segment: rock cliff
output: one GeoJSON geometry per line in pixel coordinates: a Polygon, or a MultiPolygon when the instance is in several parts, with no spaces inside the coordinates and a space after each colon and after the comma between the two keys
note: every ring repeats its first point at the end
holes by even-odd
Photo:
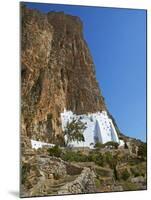
{"type": "Polygon", "coordinates": [[[102,97],[98,83],[96,80],[94,64],[87,44],[83,35],[83,25],[81,21],[78,17],[67,15],[62,12],[50,12],[46,14],[43,14],[35,10],[31,10],[22,5],[21,10],[22,14],[21,25],[21,94],[22,98],[21,105],[21,128],[22,134],[35,139],[50,142],[54,141],[59,138],[61,138],[61,123],[60,114],[65,108],[79,114],[91,112],[101,111],[106,109],[103,97],[102,97]]]}

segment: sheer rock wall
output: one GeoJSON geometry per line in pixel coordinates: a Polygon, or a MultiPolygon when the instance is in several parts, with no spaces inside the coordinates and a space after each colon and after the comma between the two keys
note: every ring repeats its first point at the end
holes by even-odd
{"type": "Polygon", "coordinates": [[[61,123],[60,114],[65,108],[79,114],[101,111],[106,109],[103,97],[102,97],[98,83],[96,80],[94,64],[88,47],[83,35],[83,25],[81,21],[78,17],[67,15],[62,12],[50,12],[46,14],[43,14],[35,10],[31,10],[22,5],[21,10],[22,15],[21,24],[21,93],[22,97],[21,104],[21,128],[22,134],[26,135],[31,138],[47,142],[50,142],[62,140],[61,123]]]}

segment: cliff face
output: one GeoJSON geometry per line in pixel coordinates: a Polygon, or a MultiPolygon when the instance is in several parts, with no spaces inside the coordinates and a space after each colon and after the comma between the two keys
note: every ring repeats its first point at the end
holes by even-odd
{"type": "Polygon", "coordinates": [[[21,26],[22,27],[21,34],[21,93],[22,97],[21,106],[21,129],[22,135],[26,135],[34,139],[39,139],[43,141],[50,142],[54,141],[57,137],[61,139],[61,123],[60,114],[65,108],[79,114],[91,112],[91,113],[99,111],[106,110],[105,104],[100,92],[99,86],[96,80],[95,73],[94,64],[87,45],[83,37],[83,27],[82,23],[78,17],[67,15],[61,12],[51,12],[47,14],[43,14],[37,11],[28,9],[22,6],[21,11],[22,15],[21,26]]]}

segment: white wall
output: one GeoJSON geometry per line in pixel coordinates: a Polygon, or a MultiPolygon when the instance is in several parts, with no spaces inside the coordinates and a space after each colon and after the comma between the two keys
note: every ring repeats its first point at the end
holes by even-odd
{"type": "Polygon", "coordinates": [[[47,143],[39,141],[33,140],[31,140],[31,142],[32,148],[37,149],[44,147],[44,146],[51,147],[56,146],[53,144],[47,143]]]}
{"type": "Polygon", "coordinates": [[[62,114],[61,112],[62,129],[64,130],[67,124],[67,122],[71,122],[73,120],[71,119],[76,119],[80,118],[83,123],[86,123],[86,127],[87,127],[84,131],[83,136],[84,134],[85,141],[83,142],[72,142],[69,144],[75,147],[89,147],[91,148],[94,147],[89,144],[93,143],[94,145],[97,141],[96,140],[96,138],[98,138],[98,142],[105,143],[110,141],[114,141],[119,143],[119,141],[117,133],[111,119],[108,116],[106,111],[99,112],[95,113],[89,113],[87,116],[86,114],[80,115],[73,114],[73,112],[64,110],[64,111],[62,114]]]}

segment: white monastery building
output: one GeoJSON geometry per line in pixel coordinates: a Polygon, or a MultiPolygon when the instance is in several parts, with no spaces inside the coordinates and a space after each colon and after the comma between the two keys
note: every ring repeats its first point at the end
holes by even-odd
{"type": "MultiPolygon", "coordinates": [[[[61,113],[62,130],[64,130],[66,128],[67,122],[71,122],[74,119],[79,119],[84,123],[86,124],[86,128],[83,133],[85,141],[83,142],[72,142],[71,141],[70,146],[75,147],[88,147],[93,148],[96,143],[99,142],[103,144],[107,142],[112,141],[119,143],[119,146],[123,146],[124,145],[124,141],[123,140],[119,140],[116,130],[112,121],[109,117],[106,111],[99,112],[95,113],[91,113],[87,114],[79,115],[74,114],[72,111],[66,111],[66,109],[65,108],[63,113],[61,113]]],[[[55,144],[52,144],[34,140],[31,140],[32,149],[33,148],[38,149],[44,147],[44,146],[51,147],[55,146],[55,144]]]]}
{"type": "Polygon", "coordinates": [[[61,115],[62,126],[62,130],[64,130],[67,124],[67,122],[71,122],[74,119],[79,119],[84,123],[85,123],[87,128],[85,130],[83,134],[85,139],[85,141],[83,142],[71,142],[70,145],[74,147],[88,147],[93,148],[93,147],[97,141],[103,144],[107,142],[112,141],[119,143],[120,146],[123,146],[124,144],[125,143],[121,140],[119,140],[116,130],[112,121],[107,114],[107,112],[105,111],[94,113],[85,114],[81,115],[77,115],[75,114],[71,111],[66,111],[66,109],[64,109],[64,111],[61,115]]]}

